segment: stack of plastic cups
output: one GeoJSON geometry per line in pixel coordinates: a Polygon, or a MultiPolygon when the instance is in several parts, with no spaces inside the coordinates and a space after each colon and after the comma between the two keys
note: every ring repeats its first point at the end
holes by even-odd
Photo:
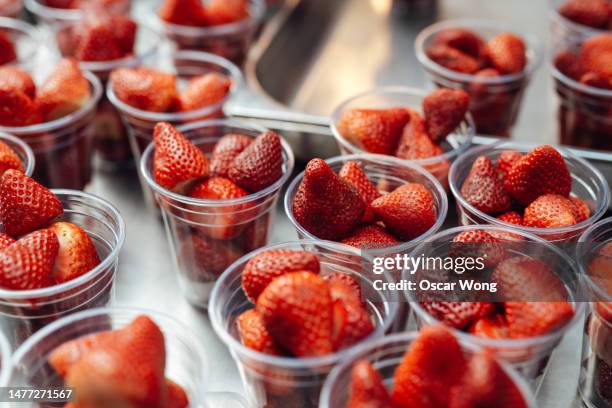
{"type": "Polygon", "coordinates": [[[16,346],[42,327],[65,315],[78,311],[106,305],[112,298],[114,281],[118,263],[118,257],[125,238],[125,224],[117,209],[106,201],[96,196],[79,191],[67,190],[51,190],[59,199],[64,209],[64,213],[58,220],[74,223],[84,229],[92,239],[102,262],[86,274],[64,283],[45,288],[28,290],[18,290],[0,289],[0,324],[4,332],[11,334],[10,343],[16,346]]]}
{"type": "Polygon", "coordinates": [[[0,132],[0,141],[7,145],[13,151],[16,153],[23,165],[24,173],[29,176],[32,176],[35,168],[35,159],[34,154],[29,146],[21,140],[11,135],[4,133],[0,132]]]}
{"type": "MultiPolygon", "coordinates": [[[[26,9],[33,14],[38,21],[51,27],[72,21],[72,22],[79,21],[82,17],[82,10],[71,8],[58,8],[47,6],[45,0],[25,0],[26,9]]],[[[107,10],[113,14],[129,14],[131,7],[131,0],[115,0],[106,5],[107,10]]]]}

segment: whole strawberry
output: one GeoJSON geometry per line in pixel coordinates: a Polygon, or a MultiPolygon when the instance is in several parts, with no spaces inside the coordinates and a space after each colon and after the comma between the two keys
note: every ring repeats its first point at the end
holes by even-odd
{"type": "Polygon", "coordinates": [[[113,90],[119,100],[137,109],[153,112],[166,112],[176,101],[178,97],[176,86],[176,79],[174,75],[143,67],[138,68],[120,68],[112,71],[110,75],[110,80],[112,84],[113,90]]]}
{"type": "Polygon", "coordinates": [[[481,37],[472,31],[462,28],[451,28],[439,32],[434,39],[433,44],[436,45],[444,45],[458,50],[475,58],[479,58],[485,45],[485,43],[481,37]]]}
{"type": "Polygon", "coordinates": [[[209,73],[192,79],[184,90],[180,92],[179,97],[180,110],[185,111],[189,111],[199,109],[220,103],[225,98],[229,91],[233,81],[224,75],[217,73],[209,73]]]}
{"type": "Polygon", "coordinates": [[[464,199],[471,205],[479,210],[489,214],[502,213],[511,210],[511,201],[509,196],[500,180],[493,164],[487,156],[480,156],[474,162],[470,171],[461,188],[461,193],[464,199]]]}
{"type": "Polygon", "coordinates": [[[388,408],[393,407],[389,394],[380,375],[372,365],[366,360],[359,360],[353,367],[351,373],[350,396],[349,400],[347,404],[347,408],[388,408]]]}
{"type": "Polygon", "coordinates": [[[50,229],[56,234],[59,244],[59,250],[53,271],[54,278],[59,284],[76,278],[90,271],[100,263],[100,259],[94,244],[87,232],[75,224],[64,222],[58,222],[51,225],[50,229]]]}
{"type": "Polygon", "coordinates": [[[236,324],[242,344],[251,349],[264,353],[272,355],[282,355],[282,353],[276,345],[272,337],[266,328],[258,312],[254,309],[251,309],[239,315],[236,319],[236,324]]]}
{"type": "Polygon", "coordinates": [[[424,119],[416,112],[410,112],[410,122],[404,128],[394,155],[402,159],[415,160],[424,159],[444,154],[442,150],[432,139],[426,128],[427,125],[424,119]]]}
{"type": "Polygon", "coordinates": [[[523,223],[525,226],[537,228],[550,228],[565,227],[573,225],[577,223],[576,214],[576,208],[571,200],[563,196],[551,194],[547,194],[541,196],[534,201],[525,209],[523,223]]]}
{"type": "Polygon", "coordinates": [[[447,89],[441,88],[427,95],[423,100],[423,110],[425,117],[428,134],[434,141],[438,141],[442,140],[459,126],[464,119],[469,107],[470,97],[463,89],[447,89]]]}
{"type": "Polygon", "coordinates": [[[516,162],[524,156],[520,152],[513,150],[503,150],[497,159],[495,167],[500,179],[504,181],[507,175],[516,162]]]}
{"type": "Polygon", "coordinates": [[[502,33],[489,40],[484,49],[484,53],[495,69],[504,74],[514,74],[522,72],[527,64],[526,49],[524,41],[519,37],[511,33],[502,33]]]}
{"type": "Polygon", "coordinates": [[[602,77],[608,79],[612,77],[612,68],[611,64],[612,58],[612,34],[607,33],[605,34],[597,35],[589,38],[583,42],[580,52],[580,59],[585,69],[602,77]]]}
{"type": "Polygon", "coordinates": [[[362,169],[360,163],[349,161],[343,165],[338,174],[343,179],[352,185],[360,195],[366,205],[366,209],[363,221],[368,222],[374,220],[374,215],[369,206],[372,202],[381,195],[374,184],[369,179],[367,175],[362,169]]]}
{"type": "Polygon", "coordinates": [[[253,138],[246,135],[238,134],[226,134],[217,142],[211,154],[210,164],[211,176],[228,177],[230,167],[234,159],[253,142],[253,138]]]}
{"type": "Polygon", "coordinates": [[[397,245],[401,242],[396,237],[381,226],[376,224],[363,225],[357,229],[350,235],[341,241],[341,243],[362,249],[391,247],[397,245]]]}
{"type": "Polygon", "coordinates": [[[612,17],[612,13],[609,2],[606,0],[566,0],[559,9],[559,13],[566,18],[576,23],[595,28],[607,28],[609,22],[612,17]]]}
{"type": "Polygon", "coordinates": [[[235,157],[228,172],[228,178],[247,191],[253,193],[260,191],[274,184],[283,174],[283,164],[281,140],[279,135],[271,131],[267,131],[257,137],[240,153],[235,157]]]}
{"type": "Polygon", "coordinates": [[[202,2],[199,0],[165,0],[162,4],[158,11],[159,17],[166,22],[179,25],[194,26],[204,26],[207,22],[207,17],[202,2]]]}
{"type": "Polygon", "coordinates": [[[427,56],[436,63],[450,70],[462,73],[471,74],[477,71],[480,66],[480,62],[475,58],[455,48],[445,45],[433,45],[426,50],[427,56]]]}

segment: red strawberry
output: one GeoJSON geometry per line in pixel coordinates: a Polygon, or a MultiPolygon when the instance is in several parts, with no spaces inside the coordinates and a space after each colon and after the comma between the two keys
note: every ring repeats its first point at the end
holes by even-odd
{"type": "Polygon", "coordinates": [[[246,0],[211,0],[206,7],[207,22],[211,25],[216,25],[227,24],[237,22],[247,18],[249,15],[249,2],[246,0]]]}
{"type": "Polygon", "coordinates": [[[504,248],[499,244],[500,240],[487,231],[475,229],[465,231],[455,236],[449,251],[449,255],[456,257],[472,258],[475,259],[479,257],[485,258],[483,261],[486,266],[494,266],[505,258],[505,253],[504,248]]]}
{"type": "Polygon", "coordinates": [[[42,118],[38,109],[30,97],[23,92],[14,88],[6,87],[0,89],[0,125],[10,127],[19,127],[32,125],[42,122],[42,118]]]}
{"type": "Polygon", "coordinates": [[[396,156],[402,159],[413,160],[423,159],[438,156],[443,154],[442,148],[432,141],[426,129],[426,124],[422,117],[416,112],[410,112],[410,120],[404,128],[395,153],[396,156]]]}
{"type": "Polygon", "coordinates": [[[228,177],[229,170],[232,163],[236,156],[252,143],[253,139],[249,136],[240,134],[225,134],[216,144],[212,152],[210,162],[210,168],[212,176],[228,177]]]}
{"type": "Polygon", "coordinates": [[[487,302],[423,302],[422,307],[436,319],[445,324],[458,329],[464,329],[468,326],[476,321],[493,313],[494,309],[493,303],[487,302]]]}
{"type": "Polygon", "coordinates": [[[332,310],[332,299],[327,282],[315,273],[304,271],[286,273],[274,279],[264,290],[258,298],[256,307],[261,316],[265,326],[273,337],[276,343],[298,357],[310,357],[327,355],[333,351],[332,340],[333,319],[332,310]]]}
{"type": "Polygon", "coordinates": [[[12,66],[4,66],[0,68],[0,89],[14,88],[20,90],[33,100],[36,95],[36,86],[30,74],[22,69],[12,66]]]}
{"type": "Polygon", "coordinates": [[[367,360],[359,360],[354,365],[351,372],[350,398],[347,404],[346,408],[389,408],[393,406],[391,399],[379,373],[376,370],[367,360]]]}
{"type": "Polygon", "coordinates": [[[227,176],[238,185],[248,191],[252,193],[258,192],[275,183],[283,174],[283,164],[281,140],[279,135],[271,131],[267,131],[256,138],[242,152],[237,155],[232,163],[227,176]]]}
{"type": "Polygon", "coordinates": [[[0,65],[11,63],[17,59],[17,54],[15,46],[12,40],[9,35],[2,31],[0,31],[0,65]]]}
{"type": "Polygon", "coordinates": [[[165,0],[158,11],[159,17],[166,22],[179,25],[196,26],[204,26],[207,22],[207,18],[204,7],[201,0],[165,0]]]}
{"type": "Polygon", "coordinates": [[[350,161],[347,161],[342,167],[338,174],[341,178],[349,183],[354,187],[361,197],[366,205],[366,210],[363,219],[364,222],[369,222],[374,220],[374,215],[369,207],[370,203],[381,195],[374,184],[370,181],[368,177],[361,167],[359,163],[350,161]]]}
{"type": "Polygon", "coordinates": [[[52,270],[58,251],[59,245],[53,232],[47,229],[43,229],[27,235],[11,245],[0,251],[0,286],[7,289],[16,290],[25,290],[43,288],[53,285],[52,270]]]}
{"type": "Polygon", "coordinates": [[[109,61],[121,58],[124,54],[116,40],[115,25],[109,21],[99,20],[92,24],[89,24],[80,31],[74,55],[79,61],[109,61]]]}
{"type": "Polygon", "coordinates": [[[176,100],[178,97],[176,86],[176,79],[174,75],[147,68],[142,67],[138,68],[120,68],[115,70],[110,74],[113,90],[118,99],[131,106],[138,109],[153,112],[166,112],[176,100]]]}
{"type": "Polygon", "coordinates": [[[436,63],[450,70],[462,73],[470,74],[476,72],[479,68],[480,64],[477,59],[455,48],[444,45],[433,45],[426,50],[427,56],[436,63]]]}
{"type": "Polygon", "coordinates": [[[58,198],[50,191],[20,171],[8,170],[0,178],[0,217],[6,233],[12,236],[19,236],[38,229],[63,213],[63,208],[58,198]]]}
{"type": "Polygon", "coordinates": [[[249,348],[266,354],[275,355],[282,355],[282,353],[275,344],[272,337],[264,325],[260,315],[255,309],[250,309],[239,315],[236,319],[236,323],[238,331],[242,344],[249,348]]]}
{"type": "Polygon", "coordinates": [[[361,249],[378,248],[382,248],[394,246],[401,242],[384,228],[376,224],[369,224],[360,227],[354,231],[351,235],[341,241],[344,244],[352,246],[361,249]]]}
{"type": "Polygon", "coordinates": [[[391,109],[354,109],[344,113],[337,124],[338,130],[343,137],[355,145],[359,148],[371,153],[376,153],[389,155],[393,155],[402,132],[402,130],[410,118],[408,111],[402,108],[393,108],[391,109]]]}
{"type": "Polygon", "coordinates": [[[374,325],[370,314],[364,305],[360,296],[356,293],[354,283],[339,279],[336,279],[330,282],[329,287],[331,296],[334,303],[334,324],[335,328],[334,337],[334,349],[338,350],[355,344],[369,335],[374,331],[374,325]]]}
{"type": "Polygon", "coordinates": [[[227,242],[213,239],[203,234],[193,233],[182,239],[178,251],[178,261],[181,272],[186,275],[189,280],[206,283],[215,281],[230,265],[245,253],[227,242]]]}
{"type": "Polygon", "coordinates": [[[423,100],[423,109],[428,133],[433,140],[437,141],[442,140],[459,126],[464,119],[469,107],[470,98],[468,93],[461,89],[447,89],[441,88],[427,95],[423,100]]]}
{"type": "Polygon", "coordinates": [[[511,33],[502,33],[489,40],[485,47],[484,52],[487,58],[492,64],[494,68],[504,74],[513,74],[522,72],[527,64],[526,49],[524,41],[519,37],[511,33]]]}
{"type": "Polygon", "coordinates": [[[611,16],[611,9],[607,0],[566,0],[559,9],[559,13],[566,18],[576,23],[595,28],[606,28],[611,16]]]}
{"type": "Polygon", "coordinates": [[[570,197],[570,199],[574,205],[576,222],[578,223],[582,222],[586,220],[590,217],[591,213],[590,208],[586,202],[581,199],[577,197],[570,197]]]}
{"type": "Polygon", "coordinates": [[[551,228],[569,226],[573,225],[577,223],[576,215],[576,207],[570,199],[559,195],[549,194],[541,196],[534,201],[525,209],[523,222],[525,226],[539,228],[551,228]]]}
{"type": "Polygon", "coordinates": [[[170,190],[181,188],[183,184],[196,179],[207,177],[209,172],[209,165],[208,160],[204,153],[179,132],[170,124],[165,122],[157,123],[154,129],[153,139],[155,144],[153,167],[154,176],[157,183],[163,187],[170,190]]]}
{"type": "Polygon", "coordinates": [[[515,163],[520,160],[523,156],[520,152],[512,150],[503,150],[497,159],[496,165],[495,167],[500,179],[504,181],[507,175],[515,163]]]}
{"type": "Polygon", "coordinates": [[[481,37],[472,31],[461,28],[450,28],[442,31],[436,35],[433,44],[438,45],[444,45],[458,50],[474,58],[479,58],[485,45],[485,43],[481,37]]]}
{"type": "Polygon", "coordinates": [[[115,39],[120,50],[123,56],[133,53],[136,40],[137,24],[128,16],[119,14],[117,15],[113,15],[113,22],[115,33],[115,39]]]}
{"type": "Polygon", "coordinates": [[[523,219],[521,215],[515,211],[512,211],[505,213],[497,217],[498,220],[512,224],[522,226],[520,225],[524,225],[523,223],[523,219]]]}
{"type": "Polygon", "coordinates": [[[292,203],[294,215],[297,222],[310,233],[321,239],[338,240],[344,237],[362,220],[365,208],[365,204],[353,186],[335,174],[328,164],[320,159],[313,159],[307,164],[304,175],[292,203]]]}
{"type": "Polygon", "coordinates": [[[318,258],[312,253],[304,251],[298,251],[283,249],[275,249],[261,252],[252,257],[245,266],[242,275],[242,287],[249,300],[255,303],[260,294],[268,285],[273,280],[279,276],[289,272],[302,271],[309,271],[318,274],[320,269],[318,258]]]}
{"type": "Polygon", "coordinates": [[[448,406],[449,398],[449,390],[460,381],[467,366],[460,346],[456,338],[444,326],[425,326],[404,356],[400,364],[395,371],[392,400],[400,408],[444,408],[448,406]]]}
{"type": "Polygon", "coordinates": [[[502,182],[499,179],[492,162],[487,156],[479,156],[474,162],[470,171],[461,188],[461,193],[464,199],[470,204],[476,208],[488,214],[502,213],[511,209],[511,201],[509,196],[504,189],[502,182]]]}
{"type": "Polygon", "coordinates": [[[579,81],[581,77],[585,74],[585,71],[582,63],[580,59],[577,55],[572,52],[568,51],[563,51],[558,53],[555,57],[554,62],[554,66],[562,73],[572,79],[579,81]]]}
{"type": "Polygon", "coordinates": [[[567,197],[571,191],[572,179],[568,168],[563,157],[557,150],[550,146],[544,145],[534,149],[515,163],[505,179],[504,186],[507,192],[521,204],[526,206],[542,195],[547,194],[557,194],[567,197]]]}
{"type": "Polygon", "coordinates": [[[508,338],[508,324],[502,315],[497,314],[497,315],[490,316],[478,319],[470,328],[469,332],[476,336],[493,339],[501,339],[508,338]]]}
{"type": "Polygon", "coordinates": [[[53,273],[56,282],[61,283],[74,279],[88,272],[94,268],[101,262],[93,242],[85,230],[74,224],[65,222],[58,222],[53,224],[50,228],[57,236],[59,243],[59,252],[54,266],[53,273]]]}
{"type": "Polygon", "coordinates": [[[24,171],[24,167],[22,162],[18,155],[4,142],[0,141],[0,177],[7,169],[12,169],[20,171],[24,171]]]}
{"type": "Polygon", "coordinates": [[[580,59],[586,71],[590,71],[605,78],[612,78],[612,34],[601,34],[587,39],[583,42],[580,53],[580,59]]]}
{"type": "Polygon", "coordinates": [[[217,73],[209,73],[192,79],[184,90],[180,92],[179,98],[180,108],[183,111],[188,111],[195,110],[220,103],[226,97],[233,82],[227,76],[217,73]]]}
{"type": "Polygon", "coordinates": [[[435,224],[437,213],[433,197],[427,188],[420,184],[416,183],[407,183],[390,193],[375,200],[371,205],[376,216],[384,222],[386,227],[401,239],[410,240],[418,237],[423,234],[435,224]]]}
{"type": "Polygon", "coordinates": [[[588,72],[580,77],[579,82],[585,85],[598,88],[607,89],[612,89],[612,77],[605,77],[599,74],[592,72],[588,72]]]}
{"type": "Polygon", "coordinates": [[[361,288],[360,284],[354,276],[350,274],[337,271],[325,276],[324,275],[324,279],[329,282],[332,287],[339,281],[343,283],[352,293],[356,297],[362,300],[362,295],[361,288]]]}
{"type": "Polygon", "coordinates": [[[167,396],[166,398],[167,402],[164,408],[189,408],[189,400],[187,395],[183,388],[179,385],[171,381],[166,379],[166,384],[167,396]]]}
{"type": "Polygon", "coordinates": [[[0,233],[0,250],[1,250],[9,246],[15,242],[15,239],[14,239],[8,235],[3,233],[0,233]]]}
{"type": "Polygon", "coordinates": [[[572,319],[574,315],[574,311],[571,305],[567,302],[522,302],[505,302],[506,317],[508,322],[510,338],[525,338],[543,335],[563,326],[572,319]]]}
{"type": "Polygon", "coordinates": [[[77,62],[72,59],[63,59],[57,66],[38,90],[36,100],[41,112],[47,121],[57,119],[63,117],[81,109],[92,97],[89,83],[79,68],[77,62]]]}

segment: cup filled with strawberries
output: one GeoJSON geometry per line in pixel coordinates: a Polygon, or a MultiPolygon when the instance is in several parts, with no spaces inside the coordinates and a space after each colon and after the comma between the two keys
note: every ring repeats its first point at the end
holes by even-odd
{"type": "Polygon", "coordinates": [[[165,122],[157,124],[153,134],[153,141],[143,154],[140,169],[140,175],[154,193],[156,202],[161,209],[183,292],[191,304],[206,308],[213,284],[225,269],[244,254],[266,245],[277,200],[281,189],[293,170],[294,158],[290,147],[278,134],[248,123],[232,120],[211,120],[188,124],[177,129],[165,122]]]}
{"type": "Polygon", "coordinates": [[[17,65],[25,67],[30,67],[35,61],[35,59],[41,47],[41,40],[35,27],[22,21],[16,19],[4,17],[0,17],[0,66],[7,64],[17,65]]]}
{"type": "Polygon", "coordinates": [[[415,44],[417,58],[434,84],[443,88],[463,89],[471,96],[469,109],[475,124],[477,133],[505,137],[509,137],[519,114],[523,95],[533,73],[542,61],[542,47],[540,41],[534,36],[524,33],[519,34],[514,30],[497,21],[477,20],[447,20],[431,25],[420,33],[415,44]]]}
{"type": "Polygon", "coordinates": [[[473,123],[467,112],[469,105],[469,96],[464,90],[441,89],[428,93],[410,88],[396,86],[379,88],[359,94],[343,102],[333,113],[331,119],[332,132],[343,154],[370,153],[394,156],[421,166],[435,176],[443,186],[447,186],[449,164],[470,147],[475,130],[473,123]]]}
{"type": "Polygon", "coordinates": [[[155,2],[155,14],[167,36],[179,50],[197,50],[212,53],[223,57],[239,65],[243,63],[266,9],[265,0],[159,0],[155,2]]]}
{"type": "Polygon", "coordinates": [[[83,18],[83,10],[93,5],[103,8],[113,14],[129,14],[131,7],[132,0],[25,0],[26,9],[40,22],[52,27],[66,23],[78,21],[83,18]]]}
{"type": "Polygon", "coordinates": [[[582,232],[605,214],[610,201],[610,193],[608,183],[602,174],[588,162],[574,155],[566,149],[545,145],[522,144],[513,142],[500,142],[469,150],[452,164],[449,175],[450,189],[457,202],[457,208],[460,225],[479,224],[489,224],[527,232],[560,244],[576,241],[582,232]]]}
{"type": "Polygon", "coordinates": [[[111,297],[118,257],[125,235],[124,222],[117,210],[108,202],[90,194],[72,190],[49,190],[20,171],[8,169],[0,177],[0,323],[6,332],[11,335],[11,343],[16,346],[38,329],[66,314],[107,304],[111,297]]]}
{"type": "Polygon", "coordinates": [[[347,357],[356,346],[382,336],[390,331],[397,312],[397,293],[375,290],[372,284],[372,265],[356,248],[322,240],[304,240],[276,244],[254,251],[236,262],[224,272],[215,285],[210,301],[209,314],[214,331],[229,348],[238,366],[251,407],[316,407],[323,382],[332,368],[347,357]]]}
{"type": "Polygon", "coordinates": [[[442,325],[424,326],[420,331],[397,334],[360,345],[351,356],[336,367],[329,376],[323,389],[319,407],[324,408],[362,408],[366,407],[389,408],[436,407],[443,408],[466,407],[528,408],[536,407],[535,399],[526,382],[508,365],[498,360],[487,350],[473,345],[457,337],[442,325]]]}

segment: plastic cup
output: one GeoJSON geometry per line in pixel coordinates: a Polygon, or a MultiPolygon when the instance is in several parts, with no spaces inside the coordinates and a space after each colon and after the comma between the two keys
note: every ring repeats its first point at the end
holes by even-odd
{"type": "MultiPolygon", "coordinates": [[[[197,199],[174,193],[157,184],[152,173],[155,146],[152,142],[143,155],[140,168],[140,174],[155,196],[155,200],[160,207],[166,228],[167,236],[179,276],[179,280],[183,293],[189,302],[198,307],[206,308],[214,283],[225,269],[237,259],[251,251],[266,245],[273,219],[275,206],[281,189],[292,172],[294,164],[293,154],[287,143],[282,139],[283,175],[274,184],[260,191],[241,198],[226,200],[197,199]]],[[[244,122],[232,120],[211,120],[189,124],[178,129],[199,148],[206,153],[210,153],[219,139],[225,134],[236,133],[254,137],[265,131],[264,128],[244,122]]]]}
{"type": "Polygon", "coordinates": [[[583,25],[570,20],[566,18],[559,13],[560,7],[568,0],[549,0],[549,17],[552,43],[554,47],[562,45],[579,45],[588,37],[599,34],[603,34],[610,31],[595,28],[583,25]]]}
{"type": "Polygon", "coordinates": [[[61,317],[78,311],[106,305],[112,297],[114,279],[118,263],[118,256],[125,238],[125,224],[120,214],[114,206],[101,198],[84,192],[69,190],[53,190],[64,207],[64,213],[58,220],[74,223],[84,229],[94,242],[101,260],[100,264],[82,276],[64,283],[45,288],[19,291],[0,288],[0,324],[6,333],[11,336],[10,341],[12,345],[17,346],[37,330],[61,317]]]}
{"type": "MultiPolygon", "coordinates": [[[[395,86],[374,89],[354,96],[340,104],[333,113],[331,119],[331,129],[342,154],[350,154],[367,153],[343,137],[336,125],[344,113],[353,109],[383,109],[405,107],[421,112],[422,101],[428,92],[412,88],[395,86]]],[[[421,166],[435,176],[446,189],[448,185],[448,172],[451,162],[468,149],[471,144],[475,130],[472,119],[468,116],[459,126],[454,133],[448,135],[440,145],[444,154],[430,158],[408,161],[421,166]]]]}
{"type": "MultiPolygon", "coordinates": [[[[68,21],[77,21],[81,19],[83,15],[82,11],[78,9],[56,8],[45,5],[45,0],[25,0],[25,6],[28,11],[34,15],[38,22],[51,26],[61,24],[68,21]]],[[[105,8],[109,13],[118,14],[129,14],[131,7],[131,0],[116,0],[109,6],[105,6],[105,8]]]]}
{"type": "MultiPolygon", "coordinates": [[[[548,265],[567,289],[568,298],[574,309],[574,317],[564,325],[547,334],[533,337],[517,339],[494,339],[477,336],[469,333],[451,328],[452,332],[462,341],[492,351],[499,358],[509,363],[529,381],[537,389],[545,373],[551,355],[569,329],[582,319],[585,311],[585,303],[579,298],[582,294],[580,280],[575,266],[572,259],[554,245],[534,235],[521,231],[512,231],[513,238],[508,236],[508,229],[501,227],[486,225],[456,227],[440,232],[421,244],[412,252],[411,257],[416,258],[422,254],[426,257],[433,256],[435,251],[439,249],[439,245],[452,242],[454,237],[465,231],[480,230],[505,236],[516,241],[504,248],[512,252],[512,256],[523,256],[543,261],[548,265]]],[[[406,291],[405,294],[416,317],[417,326],[440,323],[436,318],[423,308],[419,302],[415,291],[406,291]]],[[[415,279],[404,270],[403,279],[415,279]]],[[[511,299],[515,301],[523,301],[520,299],[511,299]]],[[[545,303],[548,299],[542,299],[545,303]]]]}
{"type": "Polygon", "coordinates": [[[23,6],[23,0],[8,0],[0,3],[0,16],[12,18],[18,18],[21,13],[23,6]]]}
{"type": "Polygon", "coordinates": [[[506,137],[510,136],[518,116],[523,95],[533,73],[540,65],[542,58],[542,46],[540,41],[534,36],[506,26],[502,23],[495,21],[468,19],[450,20],[434,24],[426,28],[418,35],[415,45],[417,58],[432,81],[437,87],[452,88],[461,88],[470,94],[470,112],[476,126],[476,133],[506,137]],[[514,74],[495,77],[480,76],[452,71],[438,64],[429,58],[426,51],[440,32],[453,28],[464,28],[479,34],[483,39],[487,40],[503,32],[512,32],[519,33],[526,43],[528,63],[523,72],[514,74]]]}
{"type": "Polygon", "coordinates": [[[0,127],[0,131],[11,134],[21,139],[28,144],[34,153],[36,160],[36,168],[32,176],[40,183],[51,188],[66,188],[81,190],[90,182],[92,174],[92,163],[94,124],[96,106],[102,94],[102,87],[96,76],[88,72],[83,72],[90,85],[92,97],[80,110],[55,120],[39,124],[21,127],[0,127]]]}
{"type": "MultiPolygon", "coordinates": [[[[328,377],[322,390],[319,408],[339,408],[348,406],[351,389],[351,379],[353,366],[359,361],[364,360],[370,361],[380,374],[387,388],[393,387],[394,374],[404,355],[418,336],[418,332],[407,332],[390,336],[357,346],[350,356],[333,370],[328,377]]],[[[503,370],[516,386],[520,392],[528,408],[536,408],[535,398],[528,385],[518,374],[514,369],[504,362],[498,361],[503,370]]],[[[467,359],[483,349],[459,338],[461,347],[467,359]]]]}
{"type": "Polygon", "coordinates": [[[167,37],[175,46],[179,50],[198,50],[218,55],[229,60],[238,65],[243,63],[259,26],[266,12],[266,5],[264,0],[249,0],[250,10],[250,17],[237,22],[219,25],[202,27],[172,24],[160,19],[157,13],[162,1],[156,2],[154,8],[155,18],[161,26],[167,37]]]}
{"type": "Polygon", "coordinates": [[[544,228],[539,228],[520,226],[502,221],[475,208],[464,199],[460,191],[463,184],[468,175],[475,160],[481,155],[485,155],[495,163],[500,154],[505,150],[515,150],[525,154],[533,149],[538,145],[504,141],[471,149],[456,160],[451,167],[449,175],[450,189],[457,202],[457,211],[460,225],[488,224],[529,233],[558,244],[573,243],[591,225],[603,216],[607,210],[610,199],[610,192],[608,184],[603,175],[588,162],[574,155],[564,148],[555,147],[564,157],[572,177],[572,195],[580,198],[587,203],[591,211],[591,215],[587,220],[568,227],[544,228]]]}
{"type": "Polygon", "coordinates": [[[0,141],[4,143],[12,149],[17,155],[21,161],[23,165],[24,171],[26,175],[31,176],[34,170],[35,166],[35,159],[34,154],[29,146],[21,140],[11,135],[1,132],[0,133],[0,141]]]}
{"type": "Polygon", "coordinates": [[[5,335],[0,331],[0,387],[4,387],[7,386],[11,377],[13,368],[11,356],[11,348],[9,343],[5,335]]]}
{"type": "Polygon", "coordinates": [[[63,386],[63,380],[48,363],[49,355],[65,342],[104,331],[120,329],[128,325],[140,315],[146,315],[156,323],[164,335],[166,356],[165,376],[178,384],[186,391],[190,402],[189,407],[201,407],[204,402],[206,382],[211,367],[205,356],[200,340],[196,338],[191,329],[171,316],[155,311],[133,308],[113,307],[111,308],[98,308],[77,313],[63,318],[49,325],[28,339],[15,353],[13,358],[16,368],[11,382],[11,386],[58,387],[63,386]]]}
{"type": "Polygon", "coordinates": [[[11,63],[22,68],[32,68],[35,64],[37,55],[41,47],[42,42],[39,35],[37,28],[31,25],[16,19],[5,17],[0,17],[0,31],[8,35],[14,44],[17,56],[17,60],[11,63]]]}
{"type": "Polygon", "coordinates": [[[372,315],[376,327],[374,332],[357,344],[363,344],[380,337],[389,332],[396,317],[397,304],[393,294],[374,290],[370,278],[366,272],[372,271],[367,266],[369,261],[361,256],[359,250],[348,246],[321,240],[306,240],[274,244],[253,252],[239,259],[226,270],[216,283],[210,300],[209,313],[213,329],[229,349],[238,367],[247,396],[252,407],[316,407],[324,380],[333,367],[346,358],[358,345],[322,357],[298,358],[271,356],[243,346],[239,339],[235,324],[236,317],[252,306],[241,288],[241,274],[248,260],[264,250],[277,249],[305,250],[317,254],[321,267],[322,276],[335,272],[349,273],[360,282],[362,289],[362,297],[372,315]]]}
{"type": "Polygon", "coordinates": [[[601,247],[612,242],[612,218],[608,218],[593,225],[581,236],[577,249],[577,261],[582,276],[585,282],[585,288],[590,300],[583,341],[581,364],[581,373],[579,377],[579,389],[584,405],[590,408],[607,408],[612,407],[612,388],[609,381],[612,370],[612,277],[610,273],[612,266],[612,257],[599,254],[601,247]],[[596,257],[604,261],[596,267],[591,264],[596,257]],[[606,273],[605,278],[598,275],[602,273],[606,273]]]}

